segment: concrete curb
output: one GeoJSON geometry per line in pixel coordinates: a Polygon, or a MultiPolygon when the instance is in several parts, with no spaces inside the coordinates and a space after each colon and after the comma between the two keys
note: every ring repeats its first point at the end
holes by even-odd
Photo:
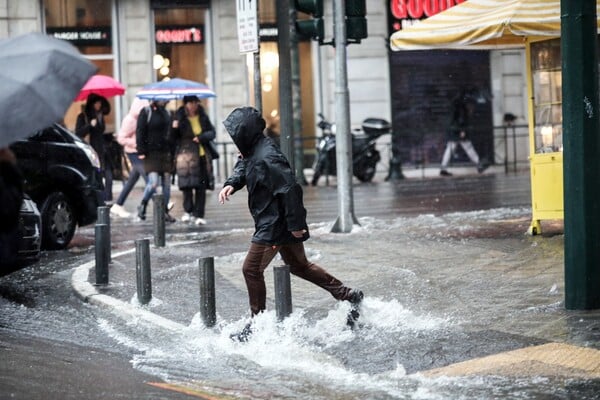
{"type": "MultiPolygon", "coordinates": [[[[187,328],[186,326],[165,318],[139,307],[100,293],[96,289],[88,280],[90,270],[95,267],[95,259],[75,268],[71,278],[72,286],[77,296],[85,302],[95,305],[107,308],[114,314],[124,319],[129,319],[133,318],[138,319],[170,331],[181,331],[187,328]]],[[[112,255],[113,259],[136,251],[132,249],[116,253],[112,255]]],[[[169,247],[193,243],[193,241],[171,244],[169,247]]]]}

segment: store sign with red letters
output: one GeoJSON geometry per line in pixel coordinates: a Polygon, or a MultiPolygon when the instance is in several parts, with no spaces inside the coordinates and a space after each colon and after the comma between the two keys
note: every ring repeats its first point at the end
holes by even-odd
{"type": "Polygon", "coordinates": [[[391,24],[391,31],[396,31],[413,24],[417,21],[434,15],[458,4],[462,3],[467,0],[390,0],[390,10],[392,19],[391,24]]]}
{"type": "Polygon", "coordinates": [[[197,44],[204,43],[204,36],[203,32],[204,26],[200,25],[194,26],[161,26],[156,28],[155,33],[155,41],[159,44],[197,44]]]}

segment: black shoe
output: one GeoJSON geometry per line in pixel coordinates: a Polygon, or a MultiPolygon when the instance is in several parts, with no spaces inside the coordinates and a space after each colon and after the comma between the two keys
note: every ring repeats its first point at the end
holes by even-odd
{"type": "Polygon", "coordinates": [[[350,291],[348,301],[351,303],[353,307],[359,307],[364,297],[364,293],[360,290],[354,289],[350,291]]]}
{"type": "Polygon", "coordinates": [[[351,328],[355,328],[356,322],[360,316],[360,306],[364,297],[363,291],[358,290],[354,289],[350,292],[348,300],[351,304],[351,307],[347,317],[347,325],[351,328]]]}
{"type": "Polygon", "coordinates": [[[440,170],[440,176],[452,176],[453,174],[444,169],[440,170]]]}
{"type": "Polygon", "coordinates": [[[242,331],[238,333],[234,333],[230,335],[230,339],[234,341],[243,342],[247,342],[252,334],[251,323],[248,323],[242,330],[242,331]]]}
{"type": "Polygon", "coordinates": [[[490,166],[489,163],[480,163],[479,165],[478,163],[477,169],[478,173],[482,173],[490,166]]]}
{"type": "Polygon", "coordinates": [[[138,216],[141,220],[145,220],[146,218],[146,204],[142,203],[137,208],[138,216]]]}

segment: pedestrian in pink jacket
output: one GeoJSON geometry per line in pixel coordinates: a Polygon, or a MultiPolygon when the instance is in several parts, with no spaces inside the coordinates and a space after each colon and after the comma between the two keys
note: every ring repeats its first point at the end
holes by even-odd
{"type": "Polygon", "coordinates": [[[121,191],[116,202],[111,208],[111,214],[118,217],[125,218],[131,217],[133,215],[124,209],[123,205],[127,197],[141,176],[147,184],[148,179],[144,169],[143,161],[138,158],[136,139],[136,132],[137,120],[141,110],[150,104],[147,100],[143,100],[136,97],[133,101],[127,115],[123,118],[120,129],[117,135],[117,142],[122,145],[131,166],[128,178],[121,191]]]}

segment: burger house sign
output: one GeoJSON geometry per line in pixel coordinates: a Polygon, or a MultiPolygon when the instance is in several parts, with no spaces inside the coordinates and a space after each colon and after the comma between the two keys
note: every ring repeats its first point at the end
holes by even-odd
{"type": "Polygon", "coordinates": [[[390,0],[390,9],[393,21],[392,22],[392,31],[396,31],[413,24],[417,21],[434,15],[458,4],[462,3],[467,0],[390,0]]]}

